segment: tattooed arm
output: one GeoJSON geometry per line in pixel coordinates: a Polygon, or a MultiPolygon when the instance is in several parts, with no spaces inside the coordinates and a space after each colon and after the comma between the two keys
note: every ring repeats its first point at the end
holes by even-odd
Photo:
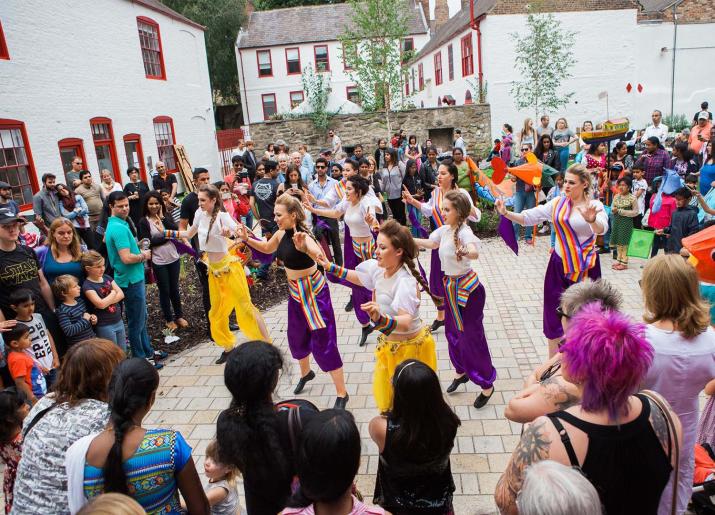
{"type": "MultiPolygon", "coordinates": [[[[652,400],[648,399],[650,406],[650,415],[649,420],[652,427],[667,456],[669,449],[674,449],[675,442],[677,441],[682,453],[682,428],[679,418],[668,405],[668,410],[674,422],[676,434],[674,435],[670,434],[670,442],[669,439],[669,432],[667,420],[656,403],[652,400]]],[[[673,450],[671,453],[671,465],[674,467],[678,466],[675,461],[675,454],[673,450]]]]}
{"type": "Polygon", "coordinates": [[[514,422],[523,423],[531,422],[537,417],[565,409],[578,403],[580,399],[577,388],[563,379],[562,375],[555,375],[541,382],[527,387],[509,401],[504,413],[506,418],[514,422]]]}
{"type": "Polygon", "coordinates": [[[526,468],[532,464],[549,458],[551,440],[546,431],[545,425],[550,422],[544,417],[540,417],[531,424],[525,426],[519,442],[513,453],[504,473],[499,480],[495,493],[495,501],[501,513],[508,515],[517,515],[516,497],[521,488],[526,468]]]}

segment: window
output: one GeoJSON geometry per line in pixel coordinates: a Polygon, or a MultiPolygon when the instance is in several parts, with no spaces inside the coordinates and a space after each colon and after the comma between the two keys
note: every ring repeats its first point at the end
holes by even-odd
{"type": "Polygon", "coordinates": [[[414,49],[414,38],[406,38],[401,41],[401,64],[405,64],[413,55],[414,49]]]}
{"type": "Polygon", "coordinates": [[[0,119],[0,181],[10,183],[12,190],[13,198],[24,210],[31,207],[33,193],[38,190],[37,178],[31,154],[24,123],[16,120],[0,119]]]}
{"type": "Polygon", "coordinates": [[[90,126],[99,170],[107,169],[111,171],[116,181],[121,183],[121,175],[118,164],[116,151],[115,147],[111,120],[108,118],[97,117],[90,120],[90,126]]]}
{"type": "Polygon", "coordinates": [[[273,77],[272,67],[272,63],[271,54],[270,50],[257,50],[258,76],[261,77],[273,77]]]}
{"type": "Polygon", "coordinates": [[[168,172],[174,172],[177,170],[176,159],[176,155],[173,147],[176,141],[172,117],[164,116],[160,116],[153,119],[155,138],[158,151],[158,160],[163,161],[166,167],[168,172]]]}
{"type": "Polygon", "coordinates": [[[418,69],[418,79],[419,89],[420,91],[424,90],[424,73],[423,64],[419,62],[418,69]]]}
{"type": "Polygon", "coordinates": [[[356,86],[346,86],[346,94],[347,100],[358,105],[361,105],[361,102],[359,94],[358,87],[356,86]]]}
{"type": "Polygon", "coordinates": [[[300,53],[299,48],[286,48],[285,52],[286,54],[286,64],[287,74],[300,74],[301,70],[300,53]]]}
{"type": "Polygon", "coordinates": [[[304,100],[304,92],[302,91],[294,91],[290,92],[290,101],[291,109],[295,108],[296,107],[301,104],[304,100]]]}
{"type": "Polygon", "coordinates": [[[435,84],[438,85],[442,84],[443,81],[442,68],[441,51],[434,55],[434,62],[435,80],[435,84]]]}
{"type": "Polygon", "coordinates": [[[268,120],[272,116],[277,113],[276,98],[275,94],[262,94],[262,106],[263,110],[264,120],[268,120]]]}
{"type": "Polygon", "coordinates": [[[138,134],[128,134],[123,137],[126,160],[127,168],[132,167],[137,167],[140,171],[141,180],[147,182],[146,172],[144,162],[143,151],[141,141],[141,136],[138,134]]]}
{"type": "Polygon", "coordinates": [[[447,49],[448,51],[448,67],[449,79],[450,81],[454,80],[454,53],[452,44],[450,44],[447,49]]]}
{"type": "Polygon", "coordinates": [[[342,55],[344,70],[352,70],[357,60],[357,45],[353,45],[346,49],[344,45],[342,48],[342,55]]]}
{"type": "Polygon", "coordinates": [[[0,21],[0,59],[9,60],[10,58],[8,48],[5,39],[2,26],[2,24],[0,21]]]}
{"type": "Polygon", "coordinates": [[[143,17],[137,17],[137,24],[140,44],[146,77],[152,79],[158,79],[165,80],[166,78],[160,34],[159,25],[154,21],[149,18],[143,17]]]}
{"type": "Polygon", "coordinates": [[[315,68],[317,72],[324,72],[330,70],[329,58],[328,49],[327,45],[318,45],[314,47],[315,61],[315,68]]]}
{"type": "Polygon", "coordinates": [[[472,39],[471,34],[469,34],[461,39],[461,51],[462,59],[461,63],[462,67],[462,77],[474,74],[473,60],[472,39]]]}
{"type": "Polygon", "coordinates": [[[86,161],[83,144],[83,140],[79,138],[66,138],[59,141],[58,143],[62,168],[65,174],[64,183],[69,184],[66,175],[72,168],[71,164],[75,157],[79,157],[83,163],[83,169],[89,169],[89,165],[86,161]]]}

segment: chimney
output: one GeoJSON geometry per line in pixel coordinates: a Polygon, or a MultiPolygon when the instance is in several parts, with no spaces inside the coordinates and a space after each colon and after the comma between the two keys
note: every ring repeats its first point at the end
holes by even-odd
{"type": "Polygon", "coordinates": [[[447,22],[449,18],[448,0],[435,0],[434,15],[434,33],[438,32],[445,22],[447,22]]]}
{"type": "Polygon", "coordinates": [[[417,4],[421,5],[422,10],[424,14],[424,16],[428,26],[430,26],[430,17],[429,0],[418,0],[417,4]]]}
{"type": "Polygon", "coordinates": [[[255,8],[252,0],[248,0],[246,1],[245,10],[245,14],[247,19],[251,17],[250,16],[255,10],[255,8]]]}

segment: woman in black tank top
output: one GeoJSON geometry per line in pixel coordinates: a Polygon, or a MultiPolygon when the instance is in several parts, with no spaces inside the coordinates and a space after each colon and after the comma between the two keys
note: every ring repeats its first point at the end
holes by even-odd
{"type": "Polygon", "coordinates": [[[305,214],[300,202],[287,193],[277,199],[275,205],[275,221],[279,228],[268,241],[249,238],[246,228],[242,226],[242,240],[251,247],[266,254],[277,253],[278,258],[284,262],[289,285],[290,296],[288,306],[288,343],[292,356],[299,361],[301,377],[294,391],[297,396],[308,382],[316,377],[310,366],[310,357],[312,353],[320,369],[330,373],[336,388],[337,396],[334,408],[345,408],[348,400],[343,371],[343,364],[337,346],[335,318],[328,287],[322,272],[318,270],[315,259],[321,252],[320,247],[304,227],[305,214]]]}
{"type": "Polygon", "coordinates": [[[662,401],[656,393],[636,394],[653,359],[653,349],[645,339],[644,326],[615,311],[604,311],[596,302],[583,308],[571,319],[566,335],[566,343],[561,347],[563,378],[579,388],[581,404],[537,419],[525,426],[519,443],[497,486],[495,499],[502,513],[517,513],[516,498],[521,488],[525,469],[534,462],[548,459],[579,468],[597,490],[607,515],[630,514],[656,514],[661,496],[676,462],[675,446],[681,435],[680,423],[665,401],[661,410],[655,399],[662,401]]]}

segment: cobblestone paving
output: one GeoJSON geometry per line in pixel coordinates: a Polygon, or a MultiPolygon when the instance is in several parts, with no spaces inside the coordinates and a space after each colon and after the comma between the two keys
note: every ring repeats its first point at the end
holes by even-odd
{"type": "MultiPolygon", "coordinates": [[[[535,247],[522,246],[518,258],[498,239],[486,241],[476,268],[486,289],[485,328],[497,375],[496,391],[489,404],[478,411],[471,406],[480,389],[471,383],[446,398],[462,421],[451,459],[456,489],[454,503],[456,515],[496,513],[492,495],[497,482],[519,437],[521,425],[507,421],[503,416],[505,404],[522,386],[523,377],[546,357],[547,348],[541,329],[543,277],[548,259],[548,237],[540,237],[535,247]]],[[[206,446],[215,435],[215,423],[220,411],[228,406],[231,397],[223,385],[223,366],[213,365],[220,349],[206,342],[176,357],[161,372],[161,382],[156,402],[144,423],[151,427],[170,427],[182,432],[192,447],[199,471],[203,472],[203,457],[206,446]]],[[[348,289],[330,284],[336,315],[338,341],[344,362],[346,381],[350,397],[348,408],[354,414],[363,438],[362,462],[357,479],[358,486],[368,499],[372,496],[378,460],[377,448],[368,436],[367,423],[377,412],[371,392],[371,378],[376,337],[371,334],[368,347],[358,348],[360,329],[351,313],[345,313],[343,309],[348,299],[348,289]]],[[[278,385],[278,398],[289,399],[300,374],[297,364],[290,358],[286,336],[286,302],[267,310],[264,316],[276,344],[284,351],[288,366],[278,385]]],[[[629,271],[615,272],[611,270],[612,258],[601,255],[603,275],[614,282],[623,293],[626,312],[638,317],[642,314],[642,301],[638,281],[644,261],[633,259],[629,271]]],[[[333,407],[335,392],[329,377],[314,366],[318,377],[307,386],[302,395],[321,408],[333,407]]],[[[445,389],[453,375],[444,332],[441,328],[436,334],[439,376],[445,389]]],[[[424,321],[431,323],[437,311],[430,301],[423,298],[421,314],[424,321]]],[[[421,253],[421,263],[429,271],[428,253],[421,253]]]]}

